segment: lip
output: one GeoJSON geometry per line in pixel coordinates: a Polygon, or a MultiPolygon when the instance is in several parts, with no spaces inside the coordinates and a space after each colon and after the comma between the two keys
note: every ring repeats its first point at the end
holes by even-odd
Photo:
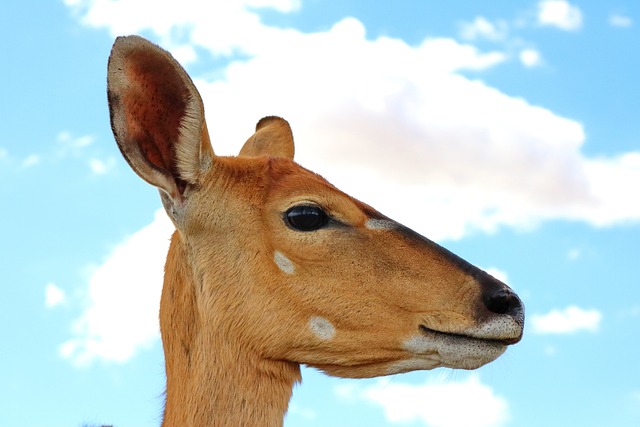
{"type": "Polygon", "coordinates": [[[456,339],[480,342],[504,346],[507,346],[515,344],[521,340],[522,334],[514,338],[499,338],[483,337],[458,333],[443,332],[432,329],[424,325],[420,325],[419,328],[423,334],[429,337],[433,337],[449,339],[456,339]]]}

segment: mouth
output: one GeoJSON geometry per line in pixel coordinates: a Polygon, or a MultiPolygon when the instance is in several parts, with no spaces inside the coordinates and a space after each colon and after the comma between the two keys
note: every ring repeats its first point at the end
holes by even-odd
{"type": "Polygon", "coordinates": [[[465,331],[467,333],[444,332],[432,329],[424,325],[419,325],[420,334],[407,342],[404,346],[415,358],[429,360],[436,358],[438,366],[460,369],[476,369],[496,359],[505,352],[508,346],[520,340],[521,334],[514,331],[510,334],[502,329],[500,335],[495,328],[465,331]]]}
{"type": "Polygon", "coordinates": [[[423,335],[430,338],[442,339],[456,341],[466,341],[497,345],[498,346],[504,346],[504,347],[515,344],[521,340],[522,334],[516,337],[509,337],[505,338],[501,337],[490,337],[471,334],[465,334],[445,332],[437,331],[420,324],[419,328],[423,335]]]}

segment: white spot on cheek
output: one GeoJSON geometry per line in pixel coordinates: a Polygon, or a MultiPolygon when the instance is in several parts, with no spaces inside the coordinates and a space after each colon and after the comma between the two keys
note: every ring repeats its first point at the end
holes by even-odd
{"type": "Polygon", "coordinates": [[[294,264],[285,255],[278,251],[274,252],[274,260],[276,264],[280,269],[282,271],[287,274],[294,274],[295,270],[294,264]]]}
{"type": "Polygon", "coordinates": [[[389,220],[377,219],[368,219],[365,223],[365,227],[370,230],[392,230],[397,228],[397,224],[393,221],[389,220]]]}
{"type": "Polygon", "coordinates": [[[321,340],[329,340],[335,336],[335,328],[330,321],[322,317],[314,316],[309,321],[309,327],[314,334],[321,340]]]}

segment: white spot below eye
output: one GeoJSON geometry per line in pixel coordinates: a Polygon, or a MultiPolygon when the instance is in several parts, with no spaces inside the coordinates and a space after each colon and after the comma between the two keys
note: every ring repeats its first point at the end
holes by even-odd
{"type": "Polygon", "coordinates": [[[287,274],[294,274],[295,270],[294,264],[285,255],[278,251],[274,252],[274,260],[276,264],[280,269],[282,271],[287,274]]]}
{"type": "Polygon", "coordinates": [[[365,223],[365,227],[370,230],[392,230],[397,228],[397,223],[393,222],[395,221],[380,219],[368,219],[365,223]]]}
{"type": "Polygon", "coordinates": [[[324,340],[328,340],[334,337],[335,333],[335,328],[331,322],[324,318],[317,316],[313,316],[309,321],[309,327],[312,331],[319,339],[324,340]]]}

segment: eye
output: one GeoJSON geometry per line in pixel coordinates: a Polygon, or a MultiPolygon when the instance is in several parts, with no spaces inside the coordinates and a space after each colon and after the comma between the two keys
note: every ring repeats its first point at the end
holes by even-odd
{"type": "Polygon", "coordinates": [[[318,206],[304,205],[299,206],[295,206],[286,211],[285,216],[285,220],[290,227],[299,231],[314,231],[323,227],[328,223],[329,219],[328,215],[318,206]]]}

